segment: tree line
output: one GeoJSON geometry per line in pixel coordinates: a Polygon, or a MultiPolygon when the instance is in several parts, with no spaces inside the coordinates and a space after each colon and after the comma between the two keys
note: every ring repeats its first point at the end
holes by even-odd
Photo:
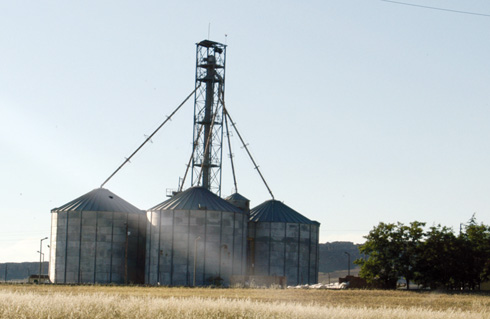
{"type": "Polygon", "coordinates": [[[465,224],[461,224],[458,234],[451,228],[439,225],[424,229],[426,223],[415,221],[407,225],[400,223],[381,223],[373,228],[366,237],[366,242],[358,248],[362,257],[354,262],[361,266],[360,274],[372,287],[392,289],[396,288],[397,282],[400,278],[404,278],[408,290],[410,283],[415,283],[424,288],[454,290],[469,289],[474,290],[479,289],[481,283],[489,280],[490,274],[490,227],[482,223],[478,224],[474,216],[465,224]]]}

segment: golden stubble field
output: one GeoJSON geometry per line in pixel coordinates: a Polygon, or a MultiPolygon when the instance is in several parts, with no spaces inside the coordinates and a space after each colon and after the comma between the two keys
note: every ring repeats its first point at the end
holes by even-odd
{"type": "Polygon", "coordinates": [[[200,288],[136,287],[104,286],[18,285],[0,285],[0,318],[163,318],[355,318],[415,318],[419,319],[438,318],[444,319],[459,318],[490,318],[490,294],[461,293],[410,292],[404,291],[356,290],[333,291],[329,290],[282,289],[222,289],[200,288]]]}

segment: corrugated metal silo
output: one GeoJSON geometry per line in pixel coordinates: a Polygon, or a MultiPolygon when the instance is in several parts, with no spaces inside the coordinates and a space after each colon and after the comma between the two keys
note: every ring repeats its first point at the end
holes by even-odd
{"type": "Polygon", "coordinates": [[[248,231],[250,242],[249,246],[251,258],[249,266],[249,275],[262,276],[287,276],[287,285],[313,284],[318,282],[319,250],[319,230],[320,224],[307,218],[281,202],[276,200],[269,200],[251,210],[248,231]]]}
{"type": "Polygon", "coordinates": [[[147,215],[148,222],[145,282],[152,285],[156,284],[176,286],[206,285],[217,283],[215,279],[222,278],[221,283],[226,286],[230,284],[230,276],[235,275],[243,275],[245,270],[247,223],[248,219],[247,214],[203,187],[193,187],[148,210],[147,215]]]}
{"type": "Polygon", "coordinates": [[[144,211],[140,210],[108,190],[100,187],[62,206],[51,211],[51,232],[49,278],[54,283],[144,283],[144,275],[146,219],[144,211]]]}

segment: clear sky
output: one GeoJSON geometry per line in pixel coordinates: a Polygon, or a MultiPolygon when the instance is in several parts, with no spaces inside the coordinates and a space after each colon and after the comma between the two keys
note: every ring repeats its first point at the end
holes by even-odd
{"type": "MultiPolygon", "coordinates": [[[[100,186],[105,180],[194,88],[195,43],[207,38],[227,44],[226,105],[251,150],[276,198],[309,218],[321,222],[320,242],[351,241],[358,243],[377,223],[421,221],[457,228],[475,213],[478,221],[490,224],[490,62],[490,17],[430,9],[375,0],[246,1],[0,1],[0,215],[0,262],[38,261],[39,239],[50,235],[50,211],[100,186]]],[[[120,173],[104,186],[142,210],[166,200],[166,188],[175,188],[191,153],[193,104],[189,102],[120,173]]],[[[250,199],[252,208],[271,198],[236,138],[233,141],[239,192],[250,199]]],[[[405,0],[408,3],[490,15],[489,0],[405,0]]],[[[230,195],[233,186],[226,151],[224,157],[223,195],[230,195]]]]}

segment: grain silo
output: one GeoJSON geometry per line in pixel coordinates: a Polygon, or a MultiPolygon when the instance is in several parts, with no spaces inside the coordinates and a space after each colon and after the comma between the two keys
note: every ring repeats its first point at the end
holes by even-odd
{"type": "Polygon", "coordinates": [[[247,214],[203,187],[193,187],[148,210],[147,215],[148,222],[145,282],[151,284],[182,286],[218,284],[229,285],[231,276],[236,275],[243,275],[245,271],[246,255],[247,214]]]}
{"type": "Polygon", "coordinates": [[[51,212],[51,234],[49,276],[52,283],[144,283],[144,266],[146,219],[144,211],[140,210],[108,190],[103,188],[98,188],[58,208],[54,208],[51,212]]]}
{"type": "Polygon", "coordinates": [[[250,251],[249,270],[249,275],[260,276],[287,276],[287,285],[313,284],[318,282],[319,250],[319,223],[310,220],[281,202],[276,200],[269,200],[254,208],[250,212],[250,220],[248,226],[249,247],[250,251]]]}

